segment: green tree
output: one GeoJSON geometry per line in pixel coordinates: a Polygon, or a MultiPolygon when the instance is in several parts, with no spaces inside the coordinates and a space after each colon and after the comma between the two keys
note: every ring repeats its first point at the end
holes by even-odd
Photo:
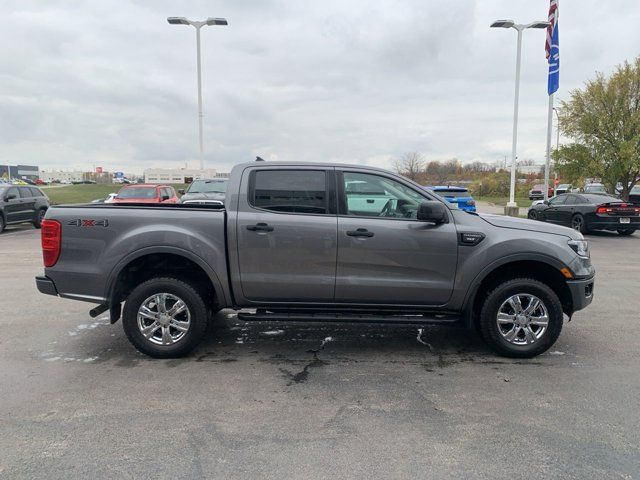
{"type": "Polygon", "coordinates": [[[559,115],[561,132],[568,137],[573,139],[574,143],[562,146],[554,155],[559,172],[572,180],[588,177],[601,177],[606,186],[613,192],[618,181],[622,184],[622,198],[628,201],[630,189],[640,180],[640,56],[632,64],[626,62],[617,68],[609,78],[598,72],[595,79],[587,82],[584,88],[572,91],[570,101],[562,102],[559,115]]]}

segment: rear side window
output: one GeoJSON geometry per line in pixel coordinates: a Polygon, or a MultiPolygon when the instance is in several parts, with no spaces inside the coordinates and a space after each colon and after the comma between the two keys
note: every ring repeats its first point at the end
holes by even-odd
{"type": "Polygon", "coordinates": [[[34,187],[30,187],[30,189],[32,196],[37,197],[41,197],[45,195],[39,190],[40,189],[34,187]]]}
{"type": "Polygon", "coordinates": [[[328,214],[328,203],[326,183],[326,175],[325,171],[305,170],[259,170],[252,173],[250,184],[249,201],[252,206],[276,212],[295,213],[328,214]]]}

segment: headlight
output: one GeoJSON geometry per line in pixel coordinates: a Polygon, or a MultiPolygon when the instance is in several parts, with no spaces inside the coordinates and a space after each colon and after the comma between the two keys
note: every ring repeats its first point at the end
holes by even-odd
{"type": "Polygon", "coordinates": [[[567,242],[571,248],[581,257],[585,258],[589,258],[590,255],[588,243],[586,240],[571,240],[567,242]]]}

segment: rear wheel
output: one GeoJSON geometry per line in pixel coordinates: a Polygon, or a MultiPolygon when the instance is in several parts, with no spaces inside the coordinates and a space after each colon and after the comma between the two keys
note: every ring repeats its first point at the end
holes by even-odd
{"type": "Polygon", "coordinates": [[[616,231],[623,236],[628,236],[633,234],[636,230],[637,229],[620,229],[616,231]]]}
{"type": "Polygon", "coordinates": [[[42,222],[44,219],[46,212],[46,208],[41,208],[35,213],[36,217],[33,223],[34,227],[38,229],[41,228],[42,222]]]}
{"type": "Polygon", "coordinates": [[[126,302],[123,314],[123,328],[130,342],[141,352],[156,358],[170,358],[184,356],[194,349],[203,338],[207,328],[208,318],[207,306],[201,296],[193,286],[181,280],[173,278],[159,277],[147,281],[141,284],[132,291],[126,302]]]}
{"type": "Polygon", "coordinates": [[[0,233],[2,233],[3,232],[6,225],[5,222],[4,218],[2,214],[0,214],[0,233]]]}
{"type": "Polygon", "coordinates": [[[529,358],[543,353],[555,343],[561,331],[563,323],[563,312],[561,302],[553,290],[544,283],[528,278],[518,278],[503,282],[488,294],[481,310],[480,319],[480,329],[482,336],[491,349],[502,356],[522,358],[529,358]]]}
{"type": "Polygon", "coordinates": [[[580,232],[584,234],[588,232],[588,230],[586,227],[586,223],[584,218],[581,214],[577,214],[572,217],[571,223],[571,227],[575,230],[580,232]]]}

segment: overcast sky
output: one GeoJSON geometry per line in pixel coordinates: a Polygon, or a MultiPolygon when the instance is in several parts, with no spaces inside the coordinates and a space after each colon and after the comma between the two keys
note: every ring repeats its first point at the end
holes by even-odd
{"type": "MultiPolygon", "coordinates": [[[[430,159],[495,162],[510,154],[515,60],[516,31],[488,28],[494,19],[511,18],[521,23],[546,19],[549,0],[432,0],[377,1],[193,0],[181,2],[165,0],[130,1],[120,0],[3,0],[3,20],[0,32],[0,163],[39,165],[42,169],[103,167],[111,171],[140,172],[147,167],[174,167],[198,165],[195,36],[193,27],[168,25],[166,16],[228,17],[229,27],[205,27],[202,32],[205,164],[222,172],[257,155],[269,159],[360,163],[391,167],[393,159],[415,149],[430,159]]],[[[560,0],[561,97],[599,71],[610,73],[615,65],[640,55],[640,1],[560,0]]],[[[518,158],[544,161],[547,103],[543,29],[524,32],[518,158]]]]}

